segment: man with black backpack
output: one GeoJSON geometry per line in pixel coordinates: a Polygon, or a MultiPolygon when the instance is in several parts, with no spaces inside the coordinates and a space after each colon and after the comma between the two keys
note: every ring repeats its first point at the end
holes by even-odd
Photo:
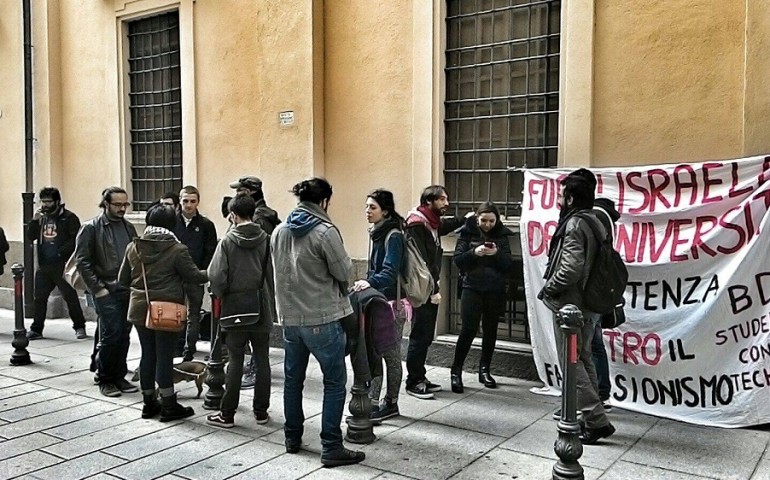
{"type": "Polygon", "coordinates": [[[609,420],[599,398],[596,372],[591,355],[591,345],[597,313],[588,309],[585,288],[601,248],[598,236],[605,238],[608,233],[593,208],[594,200],[594,186],[581,171],[575,171],[562,180],[559,195],[560,212],[558,225],[550,243],[547,268],[545,276],[546,282],[538,297],[554,314],[553,321],[558,354],[562,357],[565,338],[556,320],[555,313],[568,304],[575,305],[582,311],[585,321],[578,334],[578,361],[576,366],[577,406],[583,415],[584,427],[580,437],[582,444],[592,444],[613,434],[616,430],[609,420]]]}

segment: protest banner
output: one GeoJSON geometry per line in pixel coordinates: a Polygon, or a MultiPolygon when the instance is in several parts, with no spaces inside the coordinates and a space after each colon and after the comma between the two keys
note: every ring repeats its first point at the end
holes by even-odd
{"type": "MultiPolygon", "coordinates": [[[[636,167],[591,169],[598,179],[596,197],[612,198],[621,214],[613,241],[629,269],[629,283],[625,293],[627,322],[616,329],[603,331],[612,380],[612,403],[628,410],[704,425],[738,427],[770,423],[770,236],[768,230],[770,202],[770,156],[734,160],[636,167]]],[[[559,181],[573,169],[526,169],[521,220],[521,236],[526,295],[534,358],[540,379],[547,385],[546,393],[559,394],[562,376],[555,348],[552,314],[536,297],[543,286],[549,242],[557,226],[559,181]]]]}

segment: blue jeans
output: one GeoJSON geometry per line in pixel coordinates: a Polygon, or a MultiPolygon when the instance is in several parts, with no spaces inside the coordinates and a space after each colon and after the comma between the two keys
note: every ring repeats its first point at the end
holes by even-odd
{"type": "Polygon", "coordinates": [[[316,326],[283,326],[285,355],[284,366],[285,382],[284,386],[285,440],[287,445],[300,445],[304,429],[303,424],[305,419],[302,404],[302,394],[310,353],[314,356],[320,365],[323,375],[324,392],[321,422],[321,431],[322,455],[327,455],[343,448],[341,424],[346,394],[347,371],[345,364],[345,350],[346,338],[340,322],[336,321],[327,324],[316,326]]]}
{"type": "Polygon", "coordinates": [[[175,346],[178,333],[154,330],[149,329],[142,325],[137,325],[136,328],[141,346],[140,377],[140,383],[143,393],[154,391],[156,382],[160,389],[173,389],[173,363],[175,346]]]}
{"type": "Polygon", "coordinates": [[[409,388],[413,387],[426,379],[426,370],[425,366],[428,350],[434,338],[438,308],[437,304],[428,303],[414,309],[414,312],[407,353],[406,360],[407,372],[406,387],[409,388]]]}
{"type": "Polygon", "coordinates": [[[126,359],[130,344],[130,335],[132,324],[127,321],[129,298],[129,291],[112,292],[102,298],[94,298],[95,308],[99,316],[99,336],[100,346],[97,356],[97,366],[100,383],[111,383],[126,376],[127,370],[126,359]]]}
{"type": "Polygon", "coordinates": [[[608,358],[603,340],[603,335],[600,321],[596,321],[594,329],[594,333],[591,344],[592,354],[592,358],[596,371],[598,383],[599,398],[603,401],[610,399],[611,385],[608,362],[608,358]]]}

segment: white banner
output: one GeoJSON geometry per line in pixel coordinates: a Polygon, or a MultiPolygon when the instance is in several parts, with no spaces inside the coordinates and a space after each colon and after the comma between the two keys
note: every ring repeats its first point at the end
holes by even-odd
{"type": "MultiPolygon", "coordinates": [[[[625,294],[627,322],[618,329],[603,331],[612,380],[612,403],[626,409],[703,425],[738,427],[770,423],[770,233],[767,228],[770,204],[770,157],[755,157],[737,160],[689,164],[593,169],[598,181],[596,197],[612,198],[621,214],[614,243],[627,265],[630,278],[625,294]]],[[[540,378],[554,395],[560,391],[562,378],[555,348],[552,314],[536,297],[543,285],[549,240],[557,225],[559,180],[574,169],[526,169],[521,221],[521,236],[528,314],[534,357],[540,378]]]]}

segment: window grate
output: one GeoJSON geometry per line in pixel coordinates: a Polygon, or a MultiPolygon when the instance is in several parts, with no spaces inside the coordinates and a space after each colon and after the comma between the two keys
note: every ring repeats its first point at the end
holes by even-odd
{"type": "Polygon", "coordinates": [[[182,126],[179,27],[178,12],[171,12],[134,21],[128,23],[130,102],[129,111],[131,123],[130,134],[133,201],[136,210],[145,210],[165,192],[182,190],[182,126]]]}
{"type": "Polygon", "coordinates": [[[448,0],[446,65],[445,134],[445,181],[456,213],[465,212],[488,200],[496,201],[505,217],[517,217],[521,212],[523,173],[516,168],[537,167],[555,167],[557,159],[560,16],[560,0],[533,1],[519,0],[448,0]]]}
{"type": "MultiPolygon", "coordinates": [[[[446,186],[456,214],[463,214],[485,201],[497,202],[503,216],[510,218],[521,216],[523,168],[555,167],[557,162],[559,98],[560,14],[561,0],[447,0],[446,29],[447,33],[446,66],[444,173],[446,186]]],[[[525,303],[523,299],[523,274],[517,236],[510,241],[518,267],[511,277],[506,315],[501,319],[499,333],[502,338],[529,342],[525,303]]],[[[452,265],[449,272],[451,281],[449,305],[450,331],[460,331],[460,311],[457,288],[458,270],[452,265]]]]}

